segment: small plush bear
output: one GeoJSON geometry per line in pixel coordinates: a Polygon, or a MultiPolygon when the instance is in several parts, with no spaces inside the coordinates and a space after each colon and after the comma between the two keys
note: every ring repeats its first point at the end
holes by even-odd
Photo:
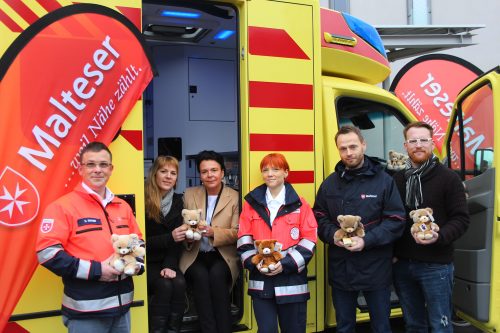
{"type": "Polygon", "coordinates": [[[202,210],[200,209],[193,210],[183,209],[181,214],[182,214],[185,223],[188,227],[186,234],[186,238],[190,240],[200,240],[202,236],[203,231],[199,227],[207,224],[201,218],[202,214],[202,210]]]}
{"type": "Polygon", "coordinates": [[[140,258],[144,257],[145,253],[145,249],[140,246],[140,240],[137,234],[122,235],[112,234],[111,239],[112,245],[115,251],[114,255],[110,261],[110,265],[120,272],[130,276],[136,273],[137,262],[136,258],[140,257],[140,258]]]}
{"type": "Polygon", "coordinates": [[[255,241],[255,246],[257,250],[257,254],[252,257],[251,262],[255,265],[261,264],[260,272],[267,273],[276,269],[276,265],[283,257],[279,250],[276,250],[280,248],[276,239],[271,239],[269,240],[259,240],[255,241]]]}
{"type": "Polygon", "coordinates": [[[364,226],[361,222],[361,217],[354,215],[338,215],[337,220],[339,222],[340,228],[334,234],[334,242],[342,241],[345,247],[349,247],[355,244],[355,242],[351,240],[351,237],[356,236],[361,237],[365,236],[364,226]]]}
{"type": "Polygon", "coordinates": [[[404,154],[397,152],[393,150],[389,150],[389,159],[387,165],[387,169],[395,171],[397,171],[405,169],[408,156],[404,154]]]}
{"type": "Polygon", "coordinates": [[[412,219],[414,223],[411,228],[411,233],[416,235],[418,239],[424,240],[432,239],[433,235],[432,231],[439,232],[439,226],[433,222],[434,220],[432,215],[433,211],[431,208],[423,208],[421,209],[412,210],[409,215],[412,219]]]}

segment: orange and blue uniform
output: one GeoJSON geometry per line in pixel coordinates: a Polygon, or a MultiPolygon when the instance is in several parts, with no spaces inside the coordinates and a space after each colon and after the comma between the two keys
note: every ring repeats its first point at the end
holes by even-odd
{"type": "MultiPolygon", "coordinates": [[[[80,183],[73,191],[63,196],[49,205],[44,212],[36,246],[39,263],[61,277],[64,284],[64,291],[62,303],[62,314],[70,318],[101,317],[119,316],[126,313],[129,309],[133,300],[133,282],[131,277],[122,275],[117,282],[107,282],[99,281],[101,274],[101,262],[111,256],[114,252],[111,242],[111,234],[127,234],[136,233],[142,240],[142,234],[137,224],[131,208],[124,200],[114,196],[104,207],[99,196],[93,193],[89,193],[80,183]]],[[[141,268],[140,275],[145,269],[141,268]]]]}
{"type": "Polygon", "coordinates": [[[285,182],[285,204],[281,206],[275,218],[271,223],[265,196],[267,187],[265,184],[258,187],[245,196],[245,200],[239,222],[238,241],[237,245],[243,266],[250,271],[248,294],[258,298],[275,298],[277,304],[304,302],[310,297],[307,282],[307,265],[313,255],[317,237],[317,224],[311,208],[305,200],[299,197],[291,185],[285,182]],[[281,263],[283,270],[280,274],[269,276],[262,274],[250,260],[257,252],[254,245],[254,240],[275,239],[282,244],[282,258],[281,263]]]}

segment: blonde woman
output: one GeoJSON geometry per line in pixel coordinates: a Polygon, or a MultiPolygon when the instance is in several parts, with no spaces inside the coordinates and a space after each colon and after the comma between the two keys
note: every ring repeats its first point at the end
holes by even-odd
{"type": "Polygon", "coordinates": [[[179,260],[182,250],[182,242],[174,236],[177,232],[181,232],[184,228],[181,213],[183,206],[182,194],[174,193],[178,175],[179,164],[176,158],[169,156],[159,156],[155,161],[149,172],[145,186],[146,228],[147,264],[148,292],[150,296],[149,309],[149,318],[152,333],[180,332],[185,305],[185,295],[186,283],[182,273],[179,269],[179,260]]]}

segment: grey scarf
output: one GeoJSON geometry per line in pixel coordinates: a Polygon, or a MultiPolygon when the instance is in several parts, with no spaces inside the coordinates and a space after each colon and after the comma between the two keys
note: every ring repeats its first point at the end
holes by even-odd
{"type": "Polygon", "coordinates": [[[423,201],[423,197],[421,179],[423,177],[431,171],[439,162],[438,158],[433,154],[427,161],[417,168],[414,168],[411,163],[410,159],[407,159],[406,164],[405,178],[406,180],[406,196],[405,203],[407,207],[413,210],[419,208],[423,201]]]}
{"type": "Polygon", "coordinates": [[[166,195],[162,198],[161,202],[161,206],[160,206],[163,216],[167,216],[170,210],[172,205],[172,201],[174,192],[172,188],[170,191],[166,193],[166,195]]]}

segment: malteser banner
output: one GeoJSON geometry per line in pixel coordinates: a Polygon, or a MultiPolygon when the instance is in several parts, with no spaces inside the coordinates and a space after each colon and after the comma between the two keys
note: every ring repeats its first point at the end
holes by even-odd
{"type": "Polygon", "coordinates": [[[80,148],[89,142],[97,140],[109,144],[117,133],[126,117],[138,100],[153,76],[151,64],[143,46],[140,33],[128,19],[111,9],[102,6],[79,4],[61,8],[46,15],[26,29],[15,41],[0,60],[0,242],[8,252],[0,260],[0,302],[0,331],[2,331],[23,291],[30,279],[37,265],[35,253],[35,239],[40,228],[40,215],[46,205],[73,188],[79,180],[77,168],[80,148]]]}
{"type": "Polygon", "coordinates": [[[431,125],[434,130],[434,140],[438,151],[442,153],[446,131],[455,100],[460,91],[469,83],[482,74],[481,70],[472,64],[460,58],[454,56],[441,54],[434,54],[419,57],[410,62],[399,71],[391,85],[390,90],[394,92],[397,96],[415,116],[418,120],[423,121],[431,125]]]}

